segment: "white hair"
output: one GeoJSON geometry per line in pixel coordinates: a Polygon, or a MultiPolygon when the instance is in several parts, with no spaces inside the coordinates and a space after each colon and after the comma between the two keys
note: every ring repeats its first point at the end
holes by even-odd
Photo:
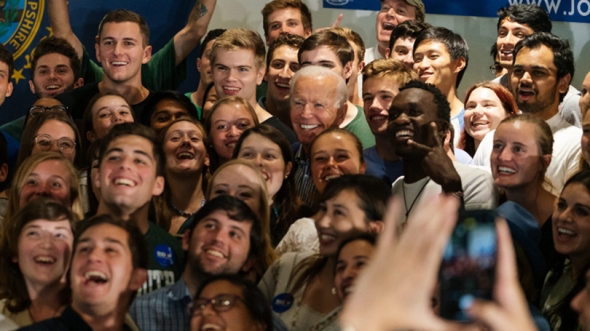
{"type": "MultiPolygon", "coordinates": [[[[292,96],[294,92],[294,87],[300,77],[322,78],[325,77],[334,77],[338,82],[336,87],[336,94],[335,107],[338,108],[342,107],[348,99],[348,92],[346,82],[342,77],[333,71],[327,68],[320,66],[311,65],[304,67],[297,71],[290,81],[290,92],[292,96]]],[[[317,88],[325,89],[331,86],[318,86],[317,88]]]]}

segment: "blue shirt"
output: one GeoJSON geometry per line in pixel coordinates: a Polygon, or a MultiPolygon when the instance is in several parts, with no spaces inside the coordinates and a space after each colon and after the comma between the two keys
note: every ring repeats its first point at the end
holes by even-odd
{"type": "Polygon", "coordinates": [[[187,310],[188,305],[192,300],[192,296],[182,278],[171,286],[164,287],[142,296],[136,298],[129,309],[129,313],[136,322],[139,328],[145,331],[154,330],[169,330],[173,331],[182,330],[189,330],[190,324],[190,317],[187,310]]]}
{"type": "Polygon", "coordinates": [[[396,161],[391,162],[382,160],[377,153],[375,145],[363,150],[363,155],[366,165],[366,169],[365,174],[374,176],[382,180],[387,184],[391,186],[398,177],[403,176],[403,164],[402,160],[396,161]]]}

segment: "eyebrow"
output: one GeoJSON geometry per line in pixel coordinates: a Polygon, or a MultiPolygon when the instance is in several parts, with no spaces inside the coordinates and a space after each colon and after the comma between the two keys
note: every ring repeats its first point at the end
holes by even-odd
{"type": "MultiPolygon", "coordinates": [[[[122,148],[116,147],[114,147],[110,149],[105,153],[105,156],[110,154],[114,152],[122,153],[124,152],[122,148]]],[[[151,160],[153,160],[153,157],[148,153],[142,150],[133,150],[132,153],[136,154],[140,154],[145,156],[149,158],[151,160]]]]}

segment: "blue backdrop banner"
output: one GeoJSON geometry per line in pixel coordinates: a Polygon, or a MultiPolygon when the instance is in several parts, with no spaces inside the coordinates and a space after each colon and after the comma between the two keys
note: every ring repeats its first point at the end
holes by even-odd
{"type": "MultiPolygon", "coordinates": [[[[590,0],[482,0],[423,0],[427,14],[459,15],[466,16],[496,17],[497,10],[502,7],[515,4],[535,4],[540,6],[549,12],[552,20],[558,21],[590,23],[590,0]]],[[[362,10],[380,10],[381,1],[377,0],[323,0],[324,8],[334,8],[362,10]]]]}

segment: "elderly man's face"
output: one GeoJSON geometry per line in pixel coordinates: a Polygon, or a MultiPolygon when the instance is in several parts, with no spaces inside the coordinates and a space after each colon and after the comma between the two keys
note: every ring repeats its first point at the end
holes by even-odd
{"type": "Polygon", "coordinates": [[[309,146],[315,137],[325,130],[332,127],[337,127],[343,120],[346,108],[346,102],[342,107],[338,108],[336,104],[338,97],[337,89],[338,83],[337,78],[332,76],[316,77],[303,76],[298,79],[293,89],[291,96],[291,110],[290,115],[294,130],[301,144],[305,146],[309,146]]]}

